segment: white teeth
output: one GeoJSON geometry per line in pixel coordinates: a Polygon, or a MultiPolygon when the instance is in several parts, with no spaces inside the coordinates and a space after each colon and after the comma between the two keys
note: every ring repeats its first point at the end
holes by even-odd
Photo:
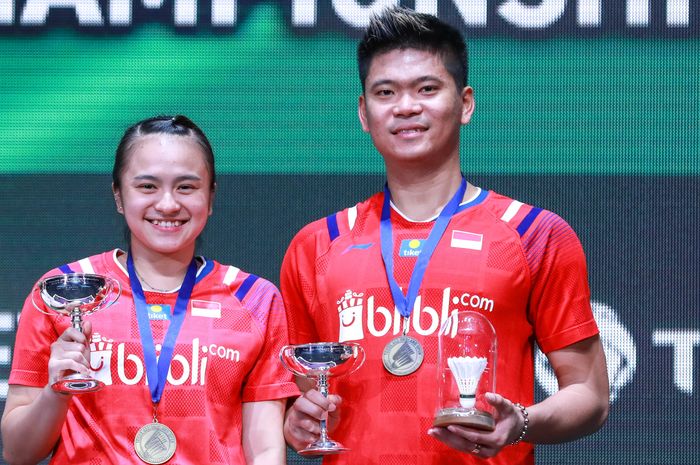
{"type": "Polygon", "coordinates": [[[180,221],[166,221],[152,220],[152,223],[155,225],[168,228],[177,227],[181,225],[183,223],[180,221]]]}

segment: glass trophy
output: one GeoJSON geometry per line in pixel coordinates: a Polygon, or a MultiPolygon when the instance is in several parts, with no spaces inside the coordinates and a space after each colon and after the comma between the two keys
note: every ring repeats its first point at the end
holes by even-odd
{"type": "MultiPolygon", "coordinates": [[[[121,287],[118,281],[112,278],[96,274],[76,273],[69,273],[46,278],[38,282],[32,292],[32,302],[35,308],[44,314],[53,315],[57,314],[70,317],[72,326],[82,332],[82,318],[99,310],[104,309],[114,304],[118,299],[121,293],[121,287]],[[36,293],[45,305],[42,307],[37,304],[36,293]],[[47,308],[54,313],[46,312],[47,308]]],[[[66,376],[53,383],[52,387],[55,391],[74,394],[97,391],[103,387],[104,383],[89,376],[75,373],[66,376]]]]}
{"type": "Polygon", "coordinates": [[[495,426],[493,415],[493,409],[483,396],[488,392],[495,392],[497,349],[497,344],[495,331],[489,320],[482,314],[471,311],[454,312],[444,323],[439,333],[437,370],[438,394],[438,404],[433,425],[439,427],[455,424],[492,432],[495,426]]]}
{"type": "MultiPolygon", "coordinates": [[[[295,375],[315,380],[319,391],[323,396],[328,397],[328,378],[341,376],[352,373],[360,367],[364,361],[365,356],[364,351],[358,343],[320,342],[300,345],[285,346],[280,353],[280,358],[284,366],[295,375]]],[[[320,455],[335,454],[350,450],[339,443],[329,438],[327,428],[326,419],[320,421],[321,431],[320,438],[297,453],[301,455],[320,455]]]]}

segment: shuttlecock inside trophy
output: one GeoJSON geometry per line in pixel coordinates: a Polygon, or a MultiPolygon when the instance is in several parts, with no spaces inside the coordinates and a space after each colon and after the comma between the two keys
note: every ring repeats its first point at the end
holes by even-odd
{"type": "Polygon", "coordinates": [[[467,357],[449,357],[447,360],[448,364],[458,388],[460,395],[460,405],[465,408],[470,408],[474,407],[476,398],[475,393],[482,374],[487,364],[487,359],[484,357],[467,357]]]}

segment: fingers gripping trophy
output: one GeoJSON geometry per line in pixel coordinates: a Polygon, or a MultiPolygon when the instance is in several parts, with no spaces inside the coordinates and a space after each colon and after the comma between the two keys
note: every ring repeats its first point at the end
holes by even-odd
{"type": "MultiPolygon", "coordinates": [[[[72,327],[81,332],[83,317],[109,307],[115,303],[121,294],[121,286],[117,280],[102,275],[82,273],[68,273],[45,278],[37,283],[32,291],[31,297],[34,307],[42,313],[52,316],[57,314],[71,318],[72,327]],[[43,307],[37,304],[37,295],[44,305],[43,307]],[[51,312],[44,310],[48,308],[51,312]]],[[[79,373],[73,373],[62,378],[51,384],[54,391],[75,394],[97,391],[104,386],[104,382],[79,373]]]]}
{"type": "MultiPolygon", "coordinates": [[[[365,355],[364,351],[358,343],[319,342],[299,345],[292,345],[283,347],[280,353],[280,358],[284,366],[295,375],[316,380],[318,390],[324,397],[328,397],[328,378],[349,374],[360,368],[364,361],[365,355]]],[[[328,435],[326,420],[319,421],[321,430],[319,439],[297,452],[301,455],[317,455],[338,454],[349,450],[340,443],[331,439],[328,435]]]]}

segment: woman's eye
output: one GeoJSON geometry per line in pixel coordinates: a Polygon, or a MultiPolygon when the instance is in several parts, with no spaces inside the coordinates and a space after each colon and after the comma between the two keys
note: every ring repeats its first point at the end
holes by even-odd
{"type": "Polygon", "coordinates": [[[198,185],[188,184],[184,184],[177,187],[178,191],[179,192],[185,194],[190,194],[194,192],[198,189],[198,185]]]}

